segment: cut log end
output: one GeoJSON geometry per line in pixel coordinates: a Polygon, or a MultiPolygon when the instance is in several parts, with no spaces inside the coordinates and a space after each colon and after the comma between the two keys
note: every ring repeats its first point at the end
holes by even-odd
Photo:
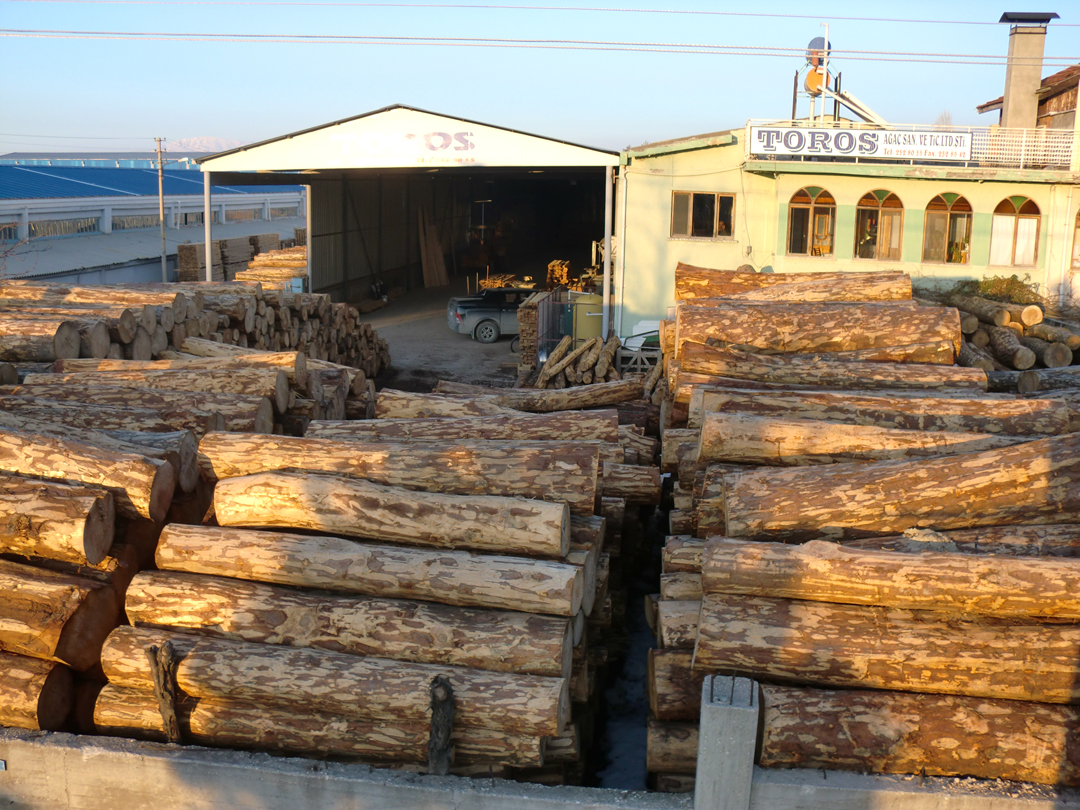
{"type": "Polygon", "coordinates": [[[255,415],[254,424],[252,432],[256,433],[267,434],[273,433],[274,421],[274,406],[269,398],[264,397],[258,407],[255,415]]]}
{"type": "Polygon", "coordinates": [[[172,502],[177,483],[175,470],[171,464],[164,463],[159,466],[152,483],[150,493],[148,510],[150,519],[158,523],[164,521],[172,502]]]}
{"type": "Polygon", "coordinates": [[[55,731],[63,728],[71,712],[74,702],[74,682],[70,671],[65,665],[55,665],[46,678],[39,695],[37,710],[37,722],[40,730],[55,731]]]}
{"type": "Polygon", "coordinates": [[[118,625],[122,605],[121,598],[112,587],[96,587],[85,599],[64,625],[55,650],[55,657],[77,671],[86,671],[100,663],[101,650],[107,636],[118,625]]]}
{"type": "Polygon", "coordinates": [[[71,359],[80,357],[81,338],[77,326],[72,321],[64,321],[59,326],[54,337],[54,351],[56,359],[71,359]]]}
{"type": "Polygon", "coordinates": [[[91,565],[97,565],[105,559],[112,547],[114,539],[116,510],[115,505],[115,499],[112,493],[104,492],[88,515],[84,528],[83,539],[83,548],[87,561],[91,565]]]}

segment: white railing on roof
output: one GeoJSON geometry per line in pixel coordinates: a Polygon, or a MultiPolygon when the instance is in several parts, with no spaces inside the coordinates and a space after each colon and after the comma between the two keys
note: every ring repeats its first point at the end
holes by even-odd
{"type": "Polygon", "coordinates": [[[773,156],[751,155],[750,127],[757,126],[906,132],[971,133],[971,159],[966,161],[945,161],[914,158],[844,157],[813,157],[817,162],[860,162],[926,165],[959,165],[973,168],[977,167],[1043,170],[1070,170],[1078,136],[1075,131],[1038,128],[965,127],[903,124],[891,124],[885,127],[874,124],[841,120],[771,120],[761,119],[748,121],[745,129],[744,146],[746,159],[802,161],[810,159],[806,156],[777,155],[773,156]]]}

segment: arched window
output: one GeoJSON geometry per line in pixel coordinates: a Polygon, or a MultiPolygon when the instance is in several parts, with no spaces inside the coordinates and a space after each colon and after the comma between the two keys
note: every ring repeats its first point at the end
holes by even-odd
{"type": "Polygon", "coordinates": [[[923,262],[941,262],[965,264],[969,262],[972,213],[972,207],[964,197],[949,192],[933,198],[927,206],[925,216],[923,262]]]}
{"type": "Polygon", "coordinates": [[[997,266],[1031,266],[1035,264],[1040,221],[1040,210],[1032,200],[1022,196],[1012,196],[1001,201],[995,209],[992,221],[990,265],[997,266]]]}
{"type": "Polygon", "coordinates": [[[836,204],[834,199],[828,191],[818,187],[808,187],[800,190],[791,198],[789,209],[789,236],[788,253],[795,255],[828,256],[834,253],[833,244],[836,204]]]}
{"type": "Polygon", "coordinates": [[[903,205],[896,195],[886,190],[876,190],[863,196],[857,205],[856,213],[855,256],[861,259],[891,260],[896,261],[900,260],[902,233],[903,205]]]}

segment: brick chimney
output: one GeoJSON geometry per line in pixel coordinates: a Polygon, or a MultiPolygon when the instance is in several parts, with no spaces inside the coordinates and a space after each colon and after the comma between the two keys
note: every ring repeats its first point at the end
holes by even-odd
{"type": "Polygon", "coordinates": [[[1035,128],[1037,119],[1038,103],[1037,93],[1041,85],[1042,64],[1047,25],[1051,19],[1060,17],[1055,13],[1018,12],[1003,14],[999,22],[1013,24],[1010,30],[1008,60],[1000,125],[1005,128],[1035,128]]]}

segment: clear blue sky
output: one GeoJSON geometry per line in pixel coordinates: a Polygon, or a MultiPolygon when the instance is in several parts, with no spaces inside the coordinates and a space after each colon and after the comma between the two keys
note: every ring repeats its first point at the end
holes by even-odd
{"type": "MultiPolygon", "coordinates": [[[[750,118],[786,118],[790,113],[792,74],[804,62],[800,55],[763,56],[405,45],[93,40],[72,38],[0,37],[0,74],[6,78],[0,108],[0,154],[9,151],[151,149],[153,135],[176,139],[209,136],[253,142],[396,103],[414,106],[609,149],[740,126],[750,118]]],[[[806,15],[825,8],[832,17],[790,18],[534,9],[374,7],[342,3],[109,3],[0,0],[0,28],[84,31],[290,35],[357,35],[578,40],[802,48],[829,23],[834,49],[1004,56],[1007,51],[1007,25],[963,25],[842,20],[845,16],[995,22],[1003,11],[1057,11],[1063,18],[1049,26],[1045,54],[1080,62],[1080,12],[1076,0],[1046,2],[1009,1],[999,7],[985,2],[789,2],[778,0],[739,3],[672,0],[667,9],[806,15]]],[[[997,115],[977,116],[974,105],[1002,94],[1004,65],[861,61],[837,55],[832,67],[843,72],[843,85],[888,120],[898,123],[931,123],[946,110],[956,124],[990,125],[997,115]]],[[[607,6],[604,1],[548,0],[550,6],[607,6]]],[[[619,0],[636,8],[659,7],[658,0],[619,0]]]]}

